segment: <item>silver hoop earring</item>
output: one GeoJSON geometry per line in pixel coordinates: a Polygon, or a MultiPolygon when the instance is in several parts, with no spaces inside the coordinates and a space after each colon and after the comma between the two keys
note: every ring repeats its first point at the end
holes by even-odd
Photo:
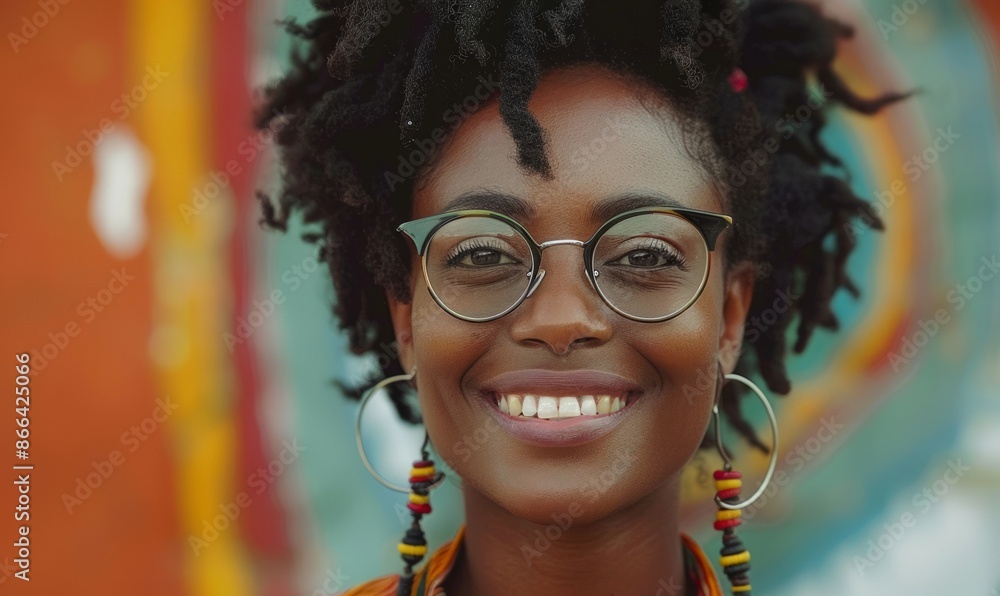
{"type": "MultiPolygon", "coordinates": [[[[747,378],[737,374],[727,374],[724,379],[740,382],[749,388],[759,399],[763,405],[768,415],[772,433],[772,444],[768,468],[762,483],[755,493],[743,502],[732,503],[723,500],[716,495],[715,501],[720,508],[730,510],[739,510],[747,507],[757,500],[763,493],[770,482],[776,466],[778,449],[778,430],[776,418],[768,400],[760,388],[747,378]]],[[[733,467],[722,443],[720,427],[720,416],[717,403],[713,408],[713,416],[716,445],[724,464],[724,470],[728,472],[733,467]]]]}
{"type": "Polygon", "coordinates": [[[742,510],[756,501],[764,492],[770,481],[776,465],[778,446],[778,432],[776,419],[772,409],[765,395],[752,381],[738,374],[723,375],[720,363],[716,403],[713,407],[713,414],[716,445],[724,464],[723,469],[714,473],[716,488],[715,502],[718,507],[713,528],[722,532],[722,546],[719,562],[730,582],[734,593],[750,593],[751,586],[749,576],[750,554],[734,531],[742,523],[742,510]],[[718,404],[724,382],[723,379],[738,381],[751,389],[762,402],[767,412],[772,430],[772,444],[768,469],[761,485],[751,497],[741,503],[738,499],[742,484],[741,473],[733,470],[731,462],[722,443],[720,418],[718,404]]]}
{"type": "MultiPolygon", "coordinates": [[[[361,426],[364,410],[370,398],[380,390],[391,384],[402,381],[411,381],[417,372],[415,366],[411,373],[389,377],[385,378],[370,389],[361,399],[355,425],[356,443],[362,462],[368,471],[380,484],[394,491],[402,493],[410,493],[412,488],[392,483],[376,471],[370,462],[366,454],[361,435],[361,426]]],[[[428,453],[429,437],[425,429],[425,437],[421,449],[422,460],[428,460],[428,453]]],[[[434,488],[441,484],[445,474],[438,472],[439,477],[427,488],[434,488]]]]}
{"type": "Polygon", "coordinates": [[[361,400],[355,427],[357,445],[362,461],[367,469],[378,482],[389,489],[403,493],[409,493],[407,506],[413,518],[412,524],[396,547],[404,562],[404,568],[397,586],[397,594],[404,596],[410,594],[415,575],[413,569],[427,554],[428,548],[425,535],[420,524],[422,517],[432,512],[429,493],[445,479],[445,473],[436,470],[434,463],[429,456],[429,436],[426,432],[421,451],[421,458],[413,462],[409,478],[409,488],[394,484],[383,477],[376,471],[367,458],[361,436],[361,422],[364,410],[370,397],[379,390],[395,382],[412,380],[417,372],[415,367],[411,373],[385,378],[369,390],[361,400]]]}

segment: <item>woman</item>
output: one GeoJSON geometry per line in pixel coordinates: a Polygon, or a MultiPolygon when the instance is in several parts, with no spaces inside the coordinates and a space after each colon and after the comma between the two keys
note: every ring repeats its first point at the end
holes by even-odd
{"type": "MultiPolygon", "coordinates": [[[[699,447],[714,445],[719,433],[707,431],[715,407],[752,446],[769,451],[740,413],[739,376],[759,373],[772,393],[790,391],[784,363],[786,329],[798,315],[795,350],[802,351],[816,327],[837,328],[829,303],[838,289],[859,292],[845,274],[855,217],[878,229],[882,222],[828,167],[841,164],[822,144],[823,111],[832,100],[870,114],[903,95],[864,100],[853,94],[831,68],[837,41],[852,31],[807,5],[777,1],[671,0],[664,2],[500,1],[401,2],[318,2],[320,17],[289,29],[307,42],[292,71],[269,89],[260,127],[279,125],[286,185],[276,204],[263,201],[266,222],[280,229],[295,211],[316,229],[306,239],[319,242],[337,291],[336,315],[358,355],[396,341],[400,358],[384,373],[394,402],[403,418],[426,425],[428,440],[410,478],[409,506],[415,521],[400,544],[405,571],[351,589],[347,594],[714,594],[721,589],[702,550],[678,529],[680,473],[699,447]],[[461,477],[467,523],[420,568],[427,549],[419,523],[439,479],[428,445],[461,477]],[[420,413],[413,412],[398,380],[410,381],[419,395],[420,413]],[[774,325],[747,325],[769,309],[779,312],[774,325]],[[478,450],[462,449],[465,437],[489,436],[478,450]]],[[[717,474],[717,528],[724,531],[721,563],[734,593],[749,594],[749,554],[734,533],[749,490],[740,498],[740,475],[727,466],[717,474]]]]}

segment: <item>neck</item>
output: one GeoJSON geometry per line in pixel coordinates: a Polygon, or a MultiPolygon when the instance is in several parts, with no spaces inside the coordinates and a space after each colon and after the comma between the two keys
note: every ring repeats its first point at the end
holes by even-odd
{"type": "Polygon", "coordinates": [[[569,523],[541,525],[515,516],[468,486],[463,488],[466,512],[466,527],[462,550],[445,587],[448,596],[525,594],[540,593],[554,595],[643,593],[679,596],[686,593],[682,545],[679,529],[679,478],[674,478],[640,501],[612,515],[586,525],[569,523]]]}

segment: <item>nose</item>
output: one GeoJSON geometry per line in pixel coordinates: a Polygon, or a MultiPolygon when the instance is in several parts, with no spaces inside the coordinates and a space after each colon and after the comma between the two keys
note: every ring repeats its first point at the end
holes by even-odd
{"type": "Polygon", "coordinates": [[[563,355],[578,347],[601,345],[608,341],[613,333],[608,310],[582,270],[582,249],[572,246],[564,246],[544,251],[539,280],[529,296],[511,315],[513,319],[510,332],[514,341],[526,346],[547,348],[557,355],[563,355]]]}

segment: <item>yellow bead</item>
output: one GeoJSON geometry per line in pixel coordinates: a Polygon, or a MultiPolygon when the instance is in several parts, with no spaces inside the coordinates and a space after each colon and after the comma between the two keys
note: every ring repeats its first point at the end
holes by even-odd
{"type": "Polygon", "coordinates": [[[424,556],[427,551],[427,547],[419,545],[410,545],[403,543],[399,543],[398,548],[399,552],[403,555],[420,556],[424,556]]]}
{"type": "Polygon", "coordinates": [[[428,466],[426,467],[415,467],[411,468],[410,476],[425,476],[434,475],[435,471],[435,466],[428,466]]]}
{"type": "Polygon", "coordinates": [[[739,592],[748,592],[751,590],[751,586],[749,584],[742,586],[732,586],[732,588],[731,588],[734,593],[739,592]]]}
{"type": "Polygon", "coordinates": [[[750,561],[750,554],[747,550],[736,554],[720,557],[720,565],[724,567],[745,563],[750,561]]]}
{"type": "Polygon", "coordinates": [[[421,495],[414,493],[409,493],[409,502],[417,504],[425,504],[429,503],[429,495],[421,495]]]}
{"type": "Polygon", "coordinates": [[[739,479],[725,479],[721,480],[716,480],[716,487],[717,491],[728,490],[728,489],[739,488],[742,486],[742,481],[739,479]]]}
{"type": "Polygon", "coordinates": [[[736,518],[740,518],[742,514],[742,510],[718,510],[717,513],[717,520],[722,521],[736,518]]]}

